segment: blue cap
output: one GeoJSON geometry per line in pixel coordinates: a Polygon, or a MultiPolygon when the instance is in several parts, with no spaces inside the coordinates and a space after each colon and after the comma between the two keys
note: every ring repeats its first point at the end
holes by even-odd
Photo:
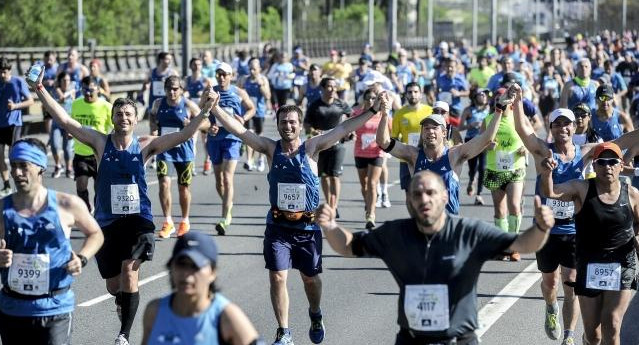
{"type": "Polygon", "coordinates": [[[186,256],[190,258],[198,268],[201,268],[216,262],[217,260],[218,250],[214,239],[210,236],[198,231],[191,231],[186,234],[178,238],[173,250],[171,260],[175,259],[182,256],[186,256]]]}

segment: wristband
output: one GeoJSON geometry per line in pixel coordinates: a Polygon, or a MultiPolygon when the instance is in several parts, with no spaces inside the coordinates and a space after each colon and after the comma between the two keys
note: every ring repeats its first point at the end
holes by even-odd
{"type": "Polygon", "coordinates": [[[386,148],[382,148],[383,151],[387,153],[390,153],[394,147],[396,143],[396,139],[392,138],[390,139],[390,143],[386,148]]]}
{"type": "Polygon", "coordinates": [[[635,177],[639,177],[639,168],[634,168],[634,175],[635,177]]]}
{"type": "Polygon", "coordinates": [[[379,110],[375,110],[373,106],[372,106],[367,110],[370,112],[374,114],[377,114],[375,113],[379,112],[379,110]]]}
{"type": "Polygon", "coordinates": [[[88,261],[88,260],[84,255],[80,254],[76,254],[77,257],[80,258],[81,262],[81,267],[85,267],[87,265],[88,261]]]}

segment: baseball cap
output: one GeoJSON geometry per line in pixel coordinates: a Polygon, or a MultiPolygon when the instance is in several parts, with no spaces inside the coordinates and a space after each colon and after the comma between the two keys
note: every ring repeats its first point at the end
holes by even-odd
{"type": "Polygon", "coordinates": [[[502,86],[506,86],[506,85],[514,83],[518,83],[518,79],[516,75],[514,73],[510,72],[508,72],[503,75],[501,83],[502,86]]]}
{"type": "Polygon", "coordinates": [[[439,108],[440,109],[444,110],[447,112],[449,112],[449,107],[448,103],[447,103],[443,101],[435,101],[432,108],[435,109],[439,108]]]}
{"type": "Polygon", "coordinates": [[[386,77],[385,77],[378,71],[370,71],[370,72],[366,74],[362,81],[366,86],[370,86],[376,83],[384,83],[386,77]]]}
{"type": "Polygon", "coordinates": [[[618,158],[622,158],[623,156],[621,152],[621,150],[618,145],[612,142],[605,142],[597,145],[594,150],[594,159],[596,159],[605,151],[609,150],[614,152],[618,157],[618,158]]]}
{"type": "Polygon", "coordinates": [[[442,126],[446,126],[446,122],[445,118],[441,115],[437,114],[431,114],[431,115],[427,117],[420,121],[420,125],[424,125],[427,121],[433,122],[437,124],[442,126]]]}
{"type": "Polygon", "coordinates": [[[178,238],[174,247],[170,261],[182,256],[186,256],[190,258],[198,268],[201,268],[216,262],[217,260],[218,250],[215,241],[212,237],[197,231],[191,231],[178,238]]]}
{"type": "Polygon", "coordinates": [[[568,119],[572,122],[575,122],[575,118],[574,114],[570,109],[562,108],[558,108],[551,112],[549,119],[550,123],[554,122],[557,118],[562,117],[562,116],[568,119]]]}
{"type": "Polygon", "coordinates": [[[229,64],[225,62],[222,62],[217,66],[216,71],[216,72],[221,70],[222,71],[227,74],[232,74],[233,72],[232,68],[229,64]]]}
{"type": "Polygon", "coordinates": [[[614,92],[611,85],[607,84],[606,84],[599,86],[596,91],[596,97],[598,98],[602,96],[607,96],[611,98],[614,96],[614,92]]]}
{"type": "Polygon", "coordinates": [[[298,53],[301,54],[303,53],[303,49],[301,47],[297,47],[294,51],[294,53],[298,53]]]}
{"type": "Polygon", "coordinates": [[[572,113],[581,112],[591,114],[591,111],[589,106],[585,103],[580,103],[576,105],[571,109],[574,112],[572,113]]]}

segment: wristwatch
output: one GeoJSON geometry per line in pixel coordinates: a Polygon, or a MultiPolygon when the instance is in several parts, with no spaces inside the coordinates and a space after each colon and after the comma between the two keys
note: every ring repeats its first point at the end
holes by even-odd
{"type": "Polygon", "coordinates": [[[88,261],[88,260],[84,255],[80,254],[76,254],[81,261],[81,266],[84,267],[87,265],[88,261]]]}

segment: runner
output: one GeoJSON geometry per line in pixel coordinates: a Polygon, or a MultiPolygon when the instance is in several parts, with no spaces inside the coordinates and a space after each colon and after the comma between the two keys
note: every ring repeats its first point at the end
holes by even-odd
{"type": "MultiPolygon", "coordinates": [[[[319,135],[326,131],[334,129],[348,117],[350,117],[352,110],[347,104],[338,97],[338,85],[337,80],[331,77],[324,77],[320,83],[321,89],[321,97],[308,107],[304,121],[304,127],[307,135],[311,137],[319,135]]],[[[323,192],[325,199],[332,207],[337,208],[339,200],[341,188],[341,184],[340,177],[343,172],[343,163],[345,152],[345,148],[343,143],[346,138],[339,138],[332,146],[319,152],[318,163],[318,173],[321,178],[321,183],[323,192]]],[[[352,139],[349,135],[348,140],[352,139]]]]}
{"type": "Polygon", "coordinates": [[[576,63],[576,73],[573,79],[565,83],[564,87],[562,89],[560,100],[560,107],[565,108],[571,108],[580,103],[586,103],[592,109],[596,109],[596,91],[598,84],[590,78],[591,74],[591,67],[590,60],[583,58],[576,63]]]}
{"type": "MultiPolygon", "coordinates": [[[[232,211],[234,191],[234,179],[235,167],[240,156],[241,139],[231,133],[223,126],[213,121],[214,117],[210,116],[211,125],[207,139],[207,150],[213,165],[216,183],[216,190],[222,201],[222,220],[216,224],[215,229],[219,235],[225,235],[232,221],[232,211]]],[[[213,89],[220,94],[219,106],[234,116],[236,120],[243,124],[255,115],[255,107],[246,91],[231,84],[232,74],[232,67],[226,63],[219,63],[216,73],[217,84],[213,89]]]]}
{"type": "MultiPolygon", "coordinates": [[[[44,53],[43,60],[45,72],[43,82],[43,84],[51,94],[55,94],[56,84],[57,79],[58,75],[58,70],[59,66],[57,62],[57,55],[55,51],[48,50],[44,53]]],[[[52,121],[51,116],[47,113],[43,111],[43,117],[46,131],[50,136],[52,128],[52,121]]],[[[75,85],[74,87],[73,87],[75,92],[75,85]]]]}
{"type": "MultiPolygon", "coordinates": [[[[166,78],[173,75],[178,75],[177,71],[173,70],[171,66],[173,63],[173,58],[171,54],[167,52],[160,52],[158,55],[156,60],[157,66],[151,70],[144,83],[141,91],[138,95],[137,101],[144,105],[144,93],[149,89],[148,104],[145,115],[149,115],[152,107],[156,99],[166,96],[164,89],[164,83],[166,78]]],[[[157,121],[149,116],[149,123],[151,124],[157,121]]],[[[150,167],[155,169],[154,158],[150,167]]],[[[157,135],[157,132],[150,131],[150,135],[157,135]]]]}
{"type": "Polygon", "coordinates": [[[620,344],[620,329],[625,312],[632,297],[632,290],[637,288],[635,258],[637,254],[637,222],[639,218],[639,192],[619,177],[622,167],[622,155],[620,147],[613,143],[607,142],[597,145],[594,151],[594,164],[596,177],[588,180],[574,180],[555,185],[551,177],[552,171],[557,168],[558,162],[552,157],[545,159],[542,164],[542,191],[550,197],[566,202],[574,202],[575,208],[577,273],[575,291],[579,298],[584,328],[583,344],[620,344]]]}
{"type": "Polygon", "coordinates": [[[195,230],[179,238],[174,246],[172,255],[168,263],[170,281],[173,291],[164,297],[152,300],[147,306],[144,313],[142,345],[157,345],[171,343],[200,344],[235,344],[264,345],[263,341],[259,338],[256,330],[242,310],[217,291],[215,284],[217,273],[218,248],[213,238],[195,230]]]}
{"type": "MultiPolygon", "coordinates": [[[[592,127],[591,115],[591,111],[586,103],[580,103],[571,109],[575,117],[575,131],[572,140],[572,142],[576,145],[582,146],[588,143],[593,144],[602,143],[603,139],[598,135],[592,127]]],[[[585,164],[583,171],[583,177],[587,179],[591,178],[595,176],[593,165],[591,160],[585,164]]]]}
{"type": "Polygon", "coordinates": [[[5,148],[12,146],[14,142],[20,139],[22,126],[22,110],[26,109],[35,103],[24,79],[11,75],[12,65],[6,58],[0,56],[0,172],[3,182],[3,187],[0,191],[0,198],[9,195],[12,191],[9,179],[9,170],[5,160],[5,148]]]}
{"type": "Polygon", "coordinates": [[[463,110],[462,106],[461,98],[469,96],[469,85],[464,75],[457,72],[457,60],[453,58],[443,60],[444,69],[444,73],[440,74],[436,79],[437,99],[439,101],[443,101],[449,104],[451,108],[449,120],[453,126],[458,126],[460,122],[460,117],[463,110]]]}
{"type": "Polygon", "coordinates": [[[0,335],[4,344],[48,344],[57,345],[70,344],[72,325],[72,315],[75,303],[74,295],[70,288],[75,276],[79,275],[89,259],[97,252],[104,240],[102,232],[82,201],[75,196],[50,190],[43,186],[43,178],[47,163],[46,146],[37,139],[29,138],[17,141],[12,148],[9,157],[12,175],[17,191],[3,200],[3,220],[0,224],[0,269],[3,287],[0,296],[0,335]],[[77,253],[72,250],[70,239],[72,227],[80,230],[86,237],[77,253]],[[34,274],[23,274],[24,270],[34,274]]]}
{"type": "MultiPolygon", "coordinates": [[[[494,115],[501,110],[502,114],[495,139],[486,151],[486,169],[484,181],[484,186],[491,191],[494,211],[494,225],[506,232],[519,233],[522,216],[522,199],[524,183],[526,172],[526,149],[515,129],[515,122],[512,108],[509,104],[512,100],[514,90],[522,90],[517,83],[511,83],[511,89],[499,88],[494,98],[494,114],[488,114],[484,120],[484,125],[488,126],[494,115]]],[[[504,260],[521,261],[520,253],[514,252],[507,256],[502,256],[504,260]]]]}
{"type": "MultiPolygon", "coordinates": [[[[420,145],[421,127],[421,121],[432,114],[433,108],[427,104],[422,104],[422,94],[419,85],[415,83],[407,84],[405,94],[406,104],[393,114],[391,130],[391,137],[399,141],[404,144],[416,147],[420,145]]],[[[411,178],[411,174],[409,164],[405,161],[400,161],[399,170],[400,185],[401,189],[405,191],[406,197],[408,199],[408,189],[411,178]]],[[[385,197],[382,196],[382,202],[385,197]]]]}
{"type": "Polygon", "coordinates": [[[311,64],[309,68],[309,74],[307,77],[308,81],[301,87],[300,92],[302,96],[298,99],[297,105],[302,107],[304,98],[306,99],[306,103],[305,107],[307,108],[314,102],[321,97],[321,88],[320,83],[322,79],[322,71],[319,65],[315,64],[311,64]]]}
{"type": "Polygon", "coordinates": [[[115,345],[128,344],[129,335],[139,303],[138,281],[140,265],[144,262],[152,259],[154,248],[154,227],[150,200],[147,194],[147,186],[145,178],[145,163],[153,156],[168,150],[190,139],[206,119],[208,112],[218,99],[212,92],[208,92],[202,111],[181,131],[159,137],[144,137],[139,139],[132,134],[139,118],[135,102],[129,99],[118,98],[114,102],[112,116],[115,130],[107,135],[89,127],[85,127],[67,115],[63,108],[51,97],[41,84],[42,73],[36,83],[29,82],[44,105],[58,123],[79,141],[84,143],[94,150],[96,159],[101,164],[96,183],[97,194],[95,216],[105,236],[105,243],[96,256],[101,276],[105,279],[108,292],[116,297],[116,304],[121,315],[121,327],[115,345]]]}
{"type": "Polygon", "coordinates": [[[407,162],[411,175],[422,170],[430,170],[440,175],[445,181],[448,194],[446,209],[449,214],[459,215],[459,180],[458,176],[465,161],[478,155],[495,139],[503,111],[498,111],[488,125],[483,133],[468,142],[451,147],[446,144],[446,121],[444,117],[438,114],[431,115],[421,120],[421,136],[417,146],[405,144],[390,137],[387,125],[388,115],[383,110],[376,137],[377,144],[386,152],[407,162]]]}
{"type": "MultiPolygon", "coordinates": [[[[249,122],[245,122],[245,127],[258,135],[262,135],[266,113],[270,106],[271,93],[268,79],[261,74],[259,59],[253,57],[249,63],[250,75],[242,79],[239,84],[247,93],[256,108],[255,116],[249,122]]],[[[264,157],[261,153],[255,153],[251,146],[247,146],[247,161],[244,165],[245,169],[251,171],[256,169],[260,172],[264,172],[266,165],[264,157]],[[255,163],[255,155],[257,155],[257,166],[255,163]]]]}
{"type": "MultiPolygon", "coordinates": [[[[184,97],[191,100],[196,104],[198,104],[201,96],[206,88],[213,86],[209,79],[204,76],[202,72],[202,60],[197,57],[193,57],[190,61],[189,66],[191,70],[191,75],[184,78],[185,92],[184,97]]],[[[202,171],[203,175],[209,175],[211,168],[211,163],[207,153],[206,155],[206,145],[207,131],[202,129],[199,133],[203,148],[205,153],[204,156],[203,170],[202,171]]],[[[198,134],[193,139],[194,162],[196,160],[198,143],[198,134]]],[[[197,175],[195,165],[193,168],[193,176],[197,175]]]]}
{"type": "Polygon", "coordinates": [[[503,83],[502,80],[505,74],[510,73],[514,73],[517,78],[518,83],[525,89],[526,87],[526,81],[523,75],[518,72],[514,71],[514,62],[512,58],[504,55],[500,61],[501,71],[496,73],[490,78],[486,87],[494,94],[496,93],[497,89],[499,89],[503,83]]]}
{"type": "Polygon", "coordinates": [[[212,86],[216,85],[217,83],[215,76],[215,73],[220,62],[219,60],[213,58],[213,56],[210,50],[205,50],[202,55],[202,75],[210,82],[212,86]]]}
{"type": "MultiPolygon", "coordinates": [[[[480,133],[481,128],[485,118],[490,112],[488,101],[490,98],[490,90],[486,89],[479,89],[474,92],[474,97],[471,98],[472,101],[471,106],[467,107],[462,114],[461,124],[458,130],[461,131],[466,130],[464,142],[468,142],[480,133]]],[[[484,180],[486,159],[484,151],[478,155],[468,160],[469,172],[469,181],[467,189],[467,194],[471,196],[475,195],[475,205],[484,205],[484,201],[481,196],[484,180]],[[478,176],[477,183],[477,189],[474,188],[476,174],[478,176]]]]}
{"type": "MultiPolygon", "coordinates": [[[[182,217],[177,232],[178,237],[182,236],[190,230],[190,224],[189,217],[191,198],[190,186],[192,181],[194,165],[194,142],[192,138],[177,146],[157,155],[157,175],[159,182],[159,198],[165,220],[158,236],[162,238],[168,238],[176,231],[172,217],[172,207],[171,176],[177,175],[180,208],[182,217]]],[[[200,111],[197,105],[183,96],[184,89],[179,76],[170,76],[165,81],[165,92],[166,96],[156,100],[151,108],[151,115],[157,122],[152,130],[162,136],[181,131],[200,111]]]]}
{"type": "Polygon", "coordinates": [[[597,106],[595,116],[592,117],[592,125],[596,133],[605,141],[610,141],[618,138],[624,133],[635,130],[631,119],[626,113],[619,110],[613,106],[614,100],[614,91],[610,85],[605,84],[598,87],[596,91],[596,102],[597,106]]]}
{"type": "MultiPolygon", "coordinates": [[[[377,194],[378,190],[380,177],[385,154],[381,148],[376,143],[375,138],[381,117],[377,114],[367,121],[362,127],[358,128],[355,132],[356,137],[354,150],[355,166],[357,170],[363,199],[365,203],[365,228],[370,230],[375,227],[377,194]]],[[[353,118],[365,113],[373,105],[376,100],[377,94],[373,89],[368,89],[364,91],[362,103],[353,109],[353,118]]],[[[388,196],[386,195],[381,199],[388,202],[388,196]]],[[[419,85],[416,86],[419,93],[419,85]]]]}
{"type": "Polygon", "coordinates": [[[467,218],[449,216],[444,210],[449,200],[445,182],[436,172],[423,171],[416,174],[411,181],[407,205],[411,218],[390,221],[371,232],[360,232],[353,234],[335,221],[335,210],[324,203],[317,212],[317,220],[332,248],[341,255],[352,257],[380,257],[388,267],[399,286],[398,319],[400,330],[395,341],[395,345],[414,344],[443,344],[476,345],[479,341],[474,331],[478,329],[476,285],[483,263],[502,251],[533,252],[542,247],[553,224],[552,212],[536,198],[535,203],[535,224],[526,231],[518,235],[502,232],[487,223],[467,218]]]}
{"type": "Polygon", "coordinates": [[[291,61],[291,62],[295,68],[295,77],[293,81],[293,87],[294,91],[293,94],[293,98],[297,104],[303,96],[301,92],[302,87],[306,84],[308,79],[307,77],[311,63],[308,57],[304,55],[303,49],[298,45],[294,50],[294,56],[291,61]]]}
{"type": "Polygon", "coordinates": [[[477,66],[473,68],[469,71],[468,77],[468,81],[471,87],[478,88],[486,88],[486,87],[491,76],[493,76],[495,73],[494,69],[488,65],[488,59],[485,55],[481,55],[477,57],[477,66]]]}
{"type": "Polygon", "coordinates": [[[398,64],[396,67],[397,81],[396,90],[399,94],[403,94],[405,91],[405,87],[408,83],[417,82],[417,70],[415,66],[412,62],[408,60],[408,54],[405,49],[401,49],[398,53],[398,64]]]}
{"type": "Polygon", "coordinates": [[[86,77],[89,76],[90,72],[88,68],[81,63],[78,59],[79,58],[77,49],[72,47],[68,49],[67,57],[67,61],[59,65],[56,73],[67,72],[71,76],[72,86],[77,92],[76,96],[80,97],[82,85],[81,81],[86,77]]]}
{"type": "Polygon", "coordinates": [[[292,63],[290,63],[288,53],[279,53],[277,57],[277,62],[272,65],[267,75],[272,85],[273,92],[275,96],[277,107],[280,107],[286,104],[293,85],[293,80],[295,77],[295,68],[292,63]]]}
{"type": "Polygon", "coordinates": [[[345,55],[344,51],[330,50],[330,61],[326,62],[322,67],[322,70],[327,77],[332,77],[336,81],[337,95],[340,100],[345,101],[346,97],[346,92],[350,89],[350,85],[348,79],[353,69],[351,65],[343,60],[345,55]]]}
{"type": "Polygon", "coordinates": [[[101,64],[100,60],[96,59],[92,59],[89,64],[90,73],[89,75],[95,79],[99,88],[99,93],[101,97],[108,101],[111,97],[111,93],[108,81],[101,73],[101,64]]]}
{"type": "MultiPolygon", "coordinates": [[[[68,133],[58,126],[56,122],[51,121],[52,123],[49,140],[52,156],[54,160],[55,166],[51,176],[53,178],[59,178],[64,170],[67,178],[74,178],[72,159],[73,159],[73,142],[68,133]],[[63,170],[59,149],[63,150],[63,155],[65,166],[63,170]]],[[[72,109],[72,105],[75,99],[75,90],[70,88],[71,84],[70,76],[65,72],[58,74],[56,86],[51,94],[60,103],[67,113],[71,113],[72,109]]]]}
{"type": "MultiPolygon", "coordinates": [[[[112,104],[99,97],[99,88],[95,79],[91,77],[85,77],[82,81],[82,89],[83,97],[75,100],[72,104],[70,116],[83,126],[104,134],[109,133],[113,127],[112,118],[112,104]]],[[[90,201],[88,187],[89,178],[93,178],[95,183],[97,179],[98,165],[95,150],[81,140],[74,140],[74,147],[73,168],[75,176],[76,191],[78,196],[84,201],[88,208],[93,214],[93,208],[90,201]]],[[[66,130],[59,122],[56,124],[66,130]]],[[[97,195],[97,185],[95,189],[97,195]]]]}
{"type": "MultiPolygon", "coordinates": [[[[340,123],[331,130],[302,141],[300,137],[302,126],[302,110],[296,106],[289,105],[279,108],[276,114],[277,127],[281,139],[276,141],[256,134],[247,130],[220,106],[213,108],[213,114],[232,133],[238,136],[248,145],[267,156],[268,160],[271,164],[267,178],[269,182],[269,197],[271,208],[267,216],[264,243],[264,255],[269,275],[271,299],[278,324],[275,345],[293,345],[292,335],[288,323],[288,293],[286,285],[288,272],[291,267],[299,270],[304,284],[304,289],[310,305],[309,310],[311,325],[309,332],[310,340],[316,344],[323,342],[325,332],[320,308],[321,290],[321,281],[318,274],[322,272],[321,259],[322,243],[321,232],[315,221],[315,210],[319,204],[319,180],[318,176],[319,156],[323,150],[330,149],[335,143],[361,126],[385,104],[377,100],[373,106],[363,114],[340,123]]],[[[334,81],[331,77],[329,89],[333,88],[334,81]]]]}

